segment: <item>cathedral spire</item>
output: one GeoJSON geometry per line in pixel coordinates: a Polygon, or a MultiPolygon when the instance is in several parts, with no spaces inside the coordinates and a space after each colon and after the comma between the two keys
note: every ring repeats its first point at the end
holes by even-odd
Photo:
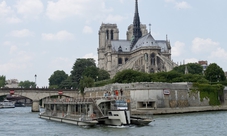
{"type": "Polygon", "coordinates": [[[141,36],[142,38],[142,33],[140,27],[140,21],[138,9],[138,0],[135,0],[135,11],[133,23],[133,38],[131,44],[131,50],[136,43],[141,36]]]}

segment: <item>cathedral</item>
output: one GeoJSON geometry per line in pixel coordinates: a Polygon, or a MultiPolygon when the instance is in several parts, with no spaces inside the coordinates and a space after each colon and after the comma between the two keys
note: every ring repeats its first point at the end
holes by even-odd
{"type": "Polygon", "coordinates": [[[116,73],[125,69],[131,69],[143,72],[151,73],[155,73],[165,71],[169,71],[173,69],[176,65],[176,63],[172,62],[171,57],[171,47],[170,42],[167,38],[167,35],[165,40],[155,40],[151,34],[151,33],[147,31],[146,25],[140,23],[140,19],[138,9],[138,0],[135,0],[135,11],[134,15],[133,24],[129,25],[126,36],[128,38],[125,40],[119,40],[119,32],[118,28],[116,24],[101,24],[99,32],[99,37],[98,60],[98,68],[108,71],[112,78],[116,73]]]}

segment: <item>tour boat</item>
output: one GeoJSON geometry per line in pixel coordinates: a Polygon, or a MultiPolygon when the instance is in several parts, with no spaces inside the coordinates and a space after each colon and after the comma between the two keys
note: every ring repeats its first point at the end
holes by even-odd
{"type": "Polygon", "coordinates": [[[5,100],[2,102],[0,102],[0,107],[3,108],[15,108],[15,103],[13,101],[5,100]]]}
{"type": "Polygon", "coordinates": [[[123,97],[122,98],[110,97],[104,97],[100,98],[76,98],[78,99],[72,98],[52,99],[48,99],[44,100],[44,103],[45,111],[39,114],[40,119],[41,118],[62,122],[69,123],[77,125],[86,125],[90,126],[98,124],[113,125],[117,126],[124,125],[129,125],[131,124],[130,117],[130,111],[128,110],[127,103],[123,97]]]}

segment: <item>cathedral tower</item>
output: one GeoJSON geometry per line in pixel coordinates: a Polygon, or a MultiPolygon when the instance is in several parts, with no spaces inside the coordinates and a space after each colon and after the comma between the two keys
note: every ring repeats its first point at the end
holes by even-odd
{"type": "Polygon", "coordinates": [[[116,24],[102,24],[99,31],[99,40],[98,57],[98,67],[102,69],[107,69],[108,72],[111,66],[111,46],[110,41],[113,40],[119,40],[119,31],[116,24]]]}

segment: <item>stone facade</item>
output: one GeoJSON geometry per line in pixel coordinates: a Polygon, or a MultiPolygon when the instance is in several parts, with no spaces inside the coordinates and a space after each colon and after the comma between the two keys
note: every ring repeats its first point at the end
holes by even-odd
{"type": "Polygon", "coordinates": [[[98,60],[98,67],[105,70],[109,72],[112,77],[119,71],[126,69],[132,69],[144,72],[150,73],[154,73],[164,71],[168,71],[172,70],[172,68],[176,66],[176,63],[172,62],[171,57],[171,47],[170,42],[166,36],[166,40],[155,40],[151,34],[151,33],[147,31],[146,25],[140,24],[138,10],[138,4],[136,0],[136,10],[133,24],[129,25],[128,30],[126,33],[127,40],[119,40],[119,30],[116,24],[102,24],[99,31],[99,37],[98,60]],[[141,33],[137,34],[137,32],[138,31],[141,33]],[[139,38],[138,35],[142,35],[139,38]],[[138,26],[138,28],[134,28],[138,26]]]}
{"type": "MultiPolygon", "coordinates": [[[[123,96],[129,98],[131,102],[131,108],[134,109],[147,109],[168,108],[175,108],[194,107],[209,106],[209,99],[205,98],[202,101],[200,98],[200,92],[195,92],[191,91],[192,85],[191,83],[165,83],[147,82],[143,82],[145,83],[140,83],[120,84],[116,83],[114,84],[110,84],[102,87],[86,88],[85,91],[85,97],[102,97],[106,91],[110,91],[112,95],[114,91],[114,90],[118,90],[122,89],[123,91],[123,96]]],[[[224,105],[227,105],[227,88],[225,88],[224,93],[224,98],[225,100],[224,105]]]]}

